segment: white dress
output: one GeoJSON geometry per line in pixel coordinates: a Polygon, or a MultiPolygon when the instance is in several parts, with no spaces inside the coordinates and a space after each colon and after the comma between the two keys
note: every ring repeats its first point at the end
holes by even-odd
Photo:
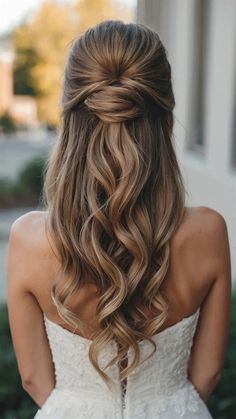
{"type": "MultiPolygon", "coordinates": [[[[181,418],[188,419],[213,419],[206,405],[191,382],[187,379],[187,370],[188,360],[200,310],[199,307],[196,312],[153,336],[157,346],[157,350],[154,355],[137,367],[127,378],[126,392],[122,391],[118,378],[119,374],[119,368],[116,364],[104,370],[116,381],[111,392],[88,360],[88,351],[91,341],[86,338],[76,335],[50,320],[44,315],[45,326],[55,366],[56,384],[50,395],[34,417],[36,419],[177,419],[181,418]]],[[[111,341],[99,354],[99,365],[104,366],[112,359],[117,348],[115,341],[111,341]]],[[[139,342],[142,361],[154,348],[147,340],[139,342]]],[[[132,359],[132,347],[128,352],[128,359],[132,359]]]]}

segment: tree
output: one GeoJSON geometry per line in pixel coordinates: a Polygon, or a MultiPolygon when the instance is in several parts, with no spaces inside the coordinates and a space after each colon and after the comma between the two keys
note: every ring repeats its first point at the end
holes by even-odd
{"type": "Polygon", "coordinates": [[[101,21],[109,19],[119,19],[124,21],[128,21],[133,20],[133,9],[127,5],[123,6],[121,2],[116,0],[111,1],[109,0],[80,0],[76,2],[74,7],[77,15],[78,15],[78,26],[80,31],[84,31],[90,26],[92,26],[101,21]]]}
{"type": "Polygon", "coordinates": [[[108,0],[80,0],[75,3],[69,5],[62,1],[54,1],[46,0],[28,22],[24,22],[13,32],[11,37],[15,51],[16,58],[14,67],[15,93],[35,95],[38,106],[38,113],[40,121],[52,125],[59,125],[59,120],[60,92],[63,79],[63,71],[69,45],[71,41],[88,27],[102,20],[109,19],[117,19],[128,20],[132,18],[131,9],[124,9],[119,2],[108,0]]]}
{"type": "Polygon", "coordinates": [[[54,125],[58,125],[59,119],[59,97],[65,61],[67,46],[69,42],[75,34],[75,28],[72,19],[71,7],[60,4],[50,1],[45,1],[33,17],[31,21],[20,26],[12,33],[12,41],[15,49],[16,59],[14,67],[15,89],[15,93],[28,94],[34,95],[37,99],[39,119],[43,122],[54,125]]]}

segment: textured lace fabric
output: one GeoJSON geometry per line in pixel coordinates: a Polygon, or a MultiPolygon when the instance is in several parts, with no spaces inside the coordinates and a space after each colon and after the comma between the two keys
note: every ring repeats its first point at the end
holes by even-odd
{"type": "MultiPolygon", "coordinates": [[[[88,356],[88,352],[91,341],[65,329],[44,316],[45,326],[55,366],[56,385],[42,407],[37,411],[35,419],[177,419],[181,418],[188,419],[208,419],[212,418],[204,402],[193,385],[188,379],[187,374],[188,361],[200,310],[200,308],[190,316],[154,335],[153,339],[157,345],[157,351],[146,361],[147,356],[152,352],[153,346],[146,340],[140,342],[141,364],[127,377],[127,384],[124,390],[119,381],[119,365],[110,366],[105,370],[115,383],[110,391],[90,362],[88,356]]],[[[103,369],[113,357],[117,350],[116,341],[112,341],[99,353],[99,364],[103,369]]],[[[133,358],[132,347],[128,352],[128,363],[133,358]]]]}

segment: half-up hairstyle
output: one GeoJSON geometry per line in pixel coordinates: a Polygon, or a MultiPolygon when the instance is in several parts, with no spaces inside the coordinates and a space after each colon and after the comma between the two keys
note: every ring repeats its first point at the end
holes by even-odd
{"type": "Polygon", "coordinates": [[[153,344],[155,353],[156,345],[151,338],[166,320],[168,312],[168,300],[160,288],[169,269],[170,253],[170,239],[180,223],[184,214],[185,194],[183,181],[172,142],[174,97],[171,78],[171,68],[163,45],[157,33],[142,24],[132,23],[126,24],[120,21],[104,21],[89,29],[71,42],[64,73],[61,101],[61,125],[59,135],[48,163],[44,186],[44,197],[47,208],[47,227],[56,245],[61,263],[61,272],[55,279],[52,289],[52,298],[61,318],[72,326],[84,331],[85,324],[69,308],[69,299],[76,296],[81,287],[90,282],[96,286],[98,298],[96,318],[101,330],[93,336],[89,350],[89,360],[109,386],[111,379],[99,366],[98,353],[111,340],[117,341],[117,353],[107,367],[123,360],[129,348],[133,349],[133,360],[122,372],[120,377],[123,381],[140,362],[139,340],[147,339],[153,344]]]}

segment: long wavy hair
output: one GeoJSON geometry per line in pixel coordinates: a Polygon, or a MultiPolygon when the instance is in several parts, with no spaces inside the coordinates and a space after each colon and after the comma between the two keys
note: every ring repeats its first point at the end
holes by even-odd
{"type": "Polygon", "coordinates": [[[120,381],[124,380],[140,363],[140,350],[138,341],[148,339],[154,347],[152,354],[156,351],[156,345],[152,338],[167,318],[169,302],[161,288],[169,267],[170,257],[170,239],[184,216],[185,188],[173,145],[173,110],[175,103],[171,78],[171,69],[165,49],[157,33],[145,25],[114,20],[108,20],[90,28],[71,41],[64,71],[60,113],[61,121],[58,137],[47,163],[43,193],[47,210],[47,228],[57,248],[62,266],[52,286],[51,296],[61,318],[70,325],[84,332],[86,325],[70,308],[70,298],[75,298],[82,287],[88,283],[95,284],[97,291],[98,303],[96,309],[96,318],[99,328],[89,346],[89,359],[109,387],[112,380],[105,371],[107,367],[125,359],[129,348],[133,349],[133,361],[120,373],[120,381]],[[111,339],[117,343],[117,353],[104,369],[99,367],[98,354],[111,339]]]}

